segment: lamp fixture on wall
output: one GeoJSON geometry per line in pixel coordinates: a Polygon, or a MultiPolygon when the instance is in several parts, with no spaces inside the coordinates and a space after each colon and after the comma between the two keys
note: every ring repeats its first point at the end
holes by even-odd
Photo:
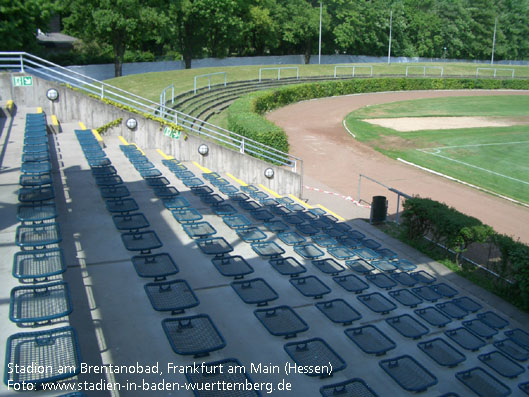
{"type": "Polygon", "coordinates": [[[46,93],[46,97],[51,101],[55,101],[58,99],[59,95],[59,94],[57,90],[53,88],[49,88],[46,93]]]}
{"type": "Polygon", "coordinates": [[[273,169],[271,168],[267,168],[266,170],[265,168],[264,174],[266,178],[271,179],[274,177],[274,173],[275,174],[273,169]]]}
{"type": "Polygon", "coordinates": [[[207,155],[209,151],[209,147],[205,144],[201,144],[198,148],[198,153],[202,155],[203,156],[207,155]]]}
{"type": "Polygon", "coordinates": [[[134,130],[137,126],[137,120],[133,118],[129,118],[126,122],[126,126],[131,130],[134,130]]]}

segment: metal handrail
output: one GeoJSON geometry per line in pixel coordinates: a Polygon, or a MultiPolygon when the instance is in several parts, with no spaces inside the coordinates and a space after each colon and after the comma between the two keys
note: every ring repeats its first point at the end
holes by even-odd
{"type": "Polygon", "coordinates": [[[247,153],[283,165],[292,167],[293,171],[297,173],[297,163],[301,164],[302,160],[296,157],[259,142],[171,108],[109,84],[53,63],[46,60],[25,52],[0,52],[0,69],[7,69],[30,73],[46,79],[69,85],[83,92],[91,94],[131,108],[142,113],[146,113],[170,122],[177,122],[183,128],[194,134],[207,137],[214,141],[226,145],[243,153],[247,153]]]}

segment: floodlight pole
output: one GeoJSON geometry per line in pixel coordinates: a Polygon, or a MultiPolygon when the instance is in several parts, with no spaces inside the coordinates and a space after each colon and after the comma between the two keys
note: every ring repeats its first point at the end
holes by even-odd
{"type": "Polygon", "coordinates": [[[318,64],[321,64],[321,51],[322,33],[322,1],[320,1],[320,11],[319,30],[319,49],[318,64]]]}
{"type": "Polygon", "coordinates": [[[491,65],[493,65],[494,61],[495,43],[496,39],[496,35],[497,25],[498,17],[496,17],[495,20],[494,30],[493,37],[492,55],[491,60],[491,65]]]}
{"type": "Polygon", "coordinates": [[[391,9],[390,16],[390,26],[389,37],[388,54],[388,62],[386,63],[390,64],[391,62],[390,58],[391,56],[391,51],[392,33],[392,11],[391,9]]]}

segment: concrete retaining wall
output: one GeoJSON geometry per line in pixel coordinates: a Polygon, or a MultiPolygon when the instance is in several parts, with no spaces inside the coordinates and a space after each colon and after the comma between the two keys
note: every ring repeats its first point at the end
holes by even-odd
{"type": "Polygon", "coordinates": [[[0,74],[0,93],[2,100],[13,99],[18,107],[41,107],[48,115],[55,114],[61,123],[82,121],[90,129],[102,126],[119,118],[123,119],[121,125],[108,130],[107,134],[124,136],[128,141],[136,143],[143,149],[160,149],[164,152],[182,161],[195,161],[203,166],[220,173],[230,173],[250,184],[262,184],[282,195],[291,194],[302,196],[302,175],[293,172],[286,168],[274,166],[261,160],[248,156],[193,135],[189,135],[185,141],[182,135],[180,139],[171,138],[164,135],[160,123],[147,119],[136,114],[106,104],[99,100],[67,88],[33,76],[33,86],[27,87],[12,87],[12,76],[17,74],[0,74]],[[46,91],[50,88],[58,89],[59,97],[56,102],[49,101],[46,97],[46,91]],[[138,120],[138,126],[133,132],[126,127],[125,122],[130,116],[138,120]],[[209,154],[203,158],[198,152],[198,146],[205,142],[209,147],[209,154]],[[269,167],[274,169],[275,177],[269,180],[264,176],[264,170],[269,167]]]}

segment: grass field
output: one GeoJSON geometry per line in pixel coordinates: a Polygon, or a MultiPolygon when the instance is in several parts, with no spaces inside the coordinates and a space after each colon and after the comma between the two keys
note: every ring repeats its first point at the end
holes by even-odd
{"type": "Polygon", "coordinates": [[[350,114],[346,119],[347,126],[355,134],[357,139],[366,143],[390,157],[403,159],[494,192],[529,204],[529,125],[497,127],[466,128],[447,130],[427,130],[408,132],[402,132],[374,125],[361,120],[372,118],[420,117],[437,116],[484,116],[517,119],[529,116],[529,96],[490,96],[486,97],[461,97],[406,101],[363,108],[350,114]]]}
{"type": "MultiPolygon", "coordinates": [[[[157,72],[126,76],[105,81],[110,84],[157,102],[163,89],[174,83],[176,94],[192,90],[194,85],[194,77],[200,75],[219,72],[227,72],[227,82],[247,80],[258,80],[260,67],[299,67],[299,75],[303,77],[326,76],[334,76],[335,65],[266,65],[262,66],[247,66],[203,68],[162,72],[157,72]]],[[[430,67],[443,67],[444,76],[460,77],[465,76],[476,76],[476,68],[490,68],[490,64],[458,63],[416,63],[412,64],[394,63],[389,65],[385,63],[372,64],[374,76],[387,75],[397,75],[404,76],[406,72],[406,66],[410,66],[409,75],[415,77],[424,75],[422,66],[427,66],[426,75],[430,77],[440,77],[440,70],[430,67]]],[[[529,77],[529,66],[511,66],[493,66],[498,69],[497,77],[510,77],[512,72],[504,69],[515,69],[515,77],[529,77]]],[[[262,78],[272,79],[277,78],[277,71],[263,71],[262,78]]],[[[280,72],[282,77],[296,77],[296,70],[284,70],[280,72]]],[[[212,76],[212,84],[224,84],[224,75],[212,76]]],[[[363,67],[355,71],[356,76],[369,75],[370,69],[363,67]]],[[[351,75],[353,68],[345,69],[341,68],[337,70],[339,75],[351,75]]],[[[199,78],[197,87],[204,87],[208,85],[208,78],[199,78]]],[[[480,70],[480,76],[489,77],[493,75],[493,70],[480,70]]],[[[366,64],[349,64],[359,66],[366,66],[366,64]]]]}

